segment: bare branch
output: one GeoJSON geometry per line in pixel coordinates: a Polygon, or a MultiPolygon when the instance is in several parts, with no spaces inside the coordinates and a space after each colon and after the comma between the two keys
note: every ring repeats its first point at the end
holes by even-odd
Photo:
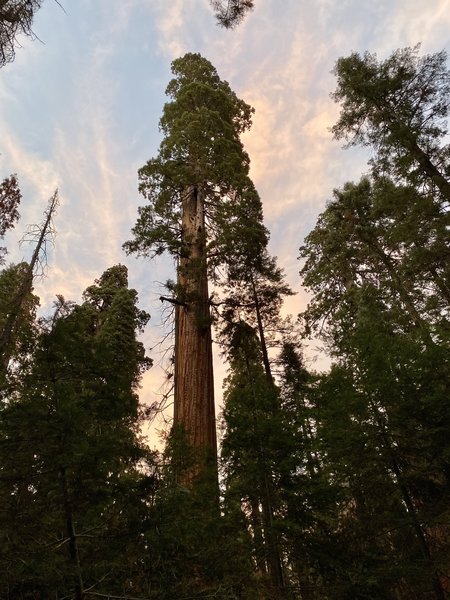
{"type": "Polygon", "coordinates": [[[187,308],[188,306],[187,304],[175,298],[171,298],[164,296],[160,296],[159,298],[161,302],[164,302],[165,301],[175,305],[182,306],[187,308]]]}

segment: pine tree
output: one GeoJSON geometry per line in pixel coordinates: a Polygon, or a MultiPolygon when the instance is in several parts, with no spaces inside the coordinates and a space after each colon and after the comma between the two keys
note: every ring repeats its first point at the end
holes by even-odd
{"type": "MultiPolygon", "coordinates": [[[[15,223],[19,219],[18,207],[20,203],[22,195],[18,184],[16,175],[12,175],[9,177],[4,179],[0,185],[0,239],[3,239],[5,234],[9,229],[13,228],[15,223]]],[[[0,246],[0,264],[4,264],[4,257],[7,252],[6,248],[0,246]]]]}
{"type": "Polygon", "coordinates": [[[17,271],[16,287],[9,301],[9,305],[4,317],[0,333],[0,388],[7,374],[9,364],[16,344],[17,332],[21,325],[21,315],[26,307],[32,294],[34,278],[38,269],[46,262],[46,245],[54,233],[53,219],[59,203],[57,189],[50,199],[41,224],[30,226],[28,233],[28,238],[36,244],[29,264],[24,262],[17,271]]]}
{"type": "Polygon", "coordinates": [[[222,459],[225,468],[227,495],[238,498],[248,519],[247,527],[252,531],[255,565],[259,572],[270,576],[270,583],[275,594],[282,595],[284,586],[279,537],[276,525],[278,504],[276,491],[279,481],[279,459],[283,452],[283,438],[278,395],[273,383],[268,381],[264,367],[260,343],[252,327],[242,321],[233,326],[228,349],[230,368],[225,384],[223,419],[226,427],[222,447],[222,459]]]}
{"type": "MultiPolygon", "coordinates": [[[[0,271],[0,333],[6,329],[11,321],[11,315],[14,314],[14,335],[8,347],[8,362],[10,366],[9,371],[2,369],[0,376],[0,389],[2,398],[9,393],[8,390],[10,386],[14,386],[14,379],[20,376],[21,371],[25,369],[28,358],[33,349],[36,336],[36,310],[39,304],[39,299],[34,295],[32,290],[22,296],[22,301],[19,310],[15,309],[13,301],[19,294],[29,268],[28,263],[20,263],[16,265],[11,265],[0,271]]],[[[6,359],[4,365],[6,366],[6,359]]]]}
{"type": "Polygon", "coordinates": [[[268,574],[274,593],[282,596],[286,593],[281,538],[274,524],[280,512],[277,490],[280,483],[280,473],[274,465],[288,451],[281,430],[282,415],[278,388],[275,381],[269,349],[278,344],[287,326],[279,316],[284,297],[293,293],[285,281],[283,271],[276,265],[276,259],[268,255],[266,239],[264,246],[248,244],[241,260],[236,260],[227,266],[223,282],[224,300],[219,304],[222,309],[218,319],[221,326],[219,337],[230,364],[230,401],[226,400],[224,412],[224,422],[227,429],[231,426],[232,411],[236,410],[233,420],[234,434],[225,433],[225,439],[230,442],[230,451],[237,457],[241,452],[246,455],[249,444],[258,455],[260,472],[259,489],[255,488],[251,475],[247,478],[243,477],[241,484],[246,493],[253,520],[249,526],[253,531],[256,564],[259,572],[268,574]],[[248,440],[248,411],[254,411],[253,418],[258,419],[256,406],[263,396],[266,400],[261,418],[264,423],[272,423],[279,436],[269,441],[264,434],[254,436],[248,440]],[[249,389],[245,394],[242,388],[245,377],[247,377],[249,389]],[[240,401],[231,409],[235,395],[240,395],[240,401]],[[266,460],[266,454],[278,457],[266,460]],[[264,381],[258,379],[263,373],[264,381]],[[275,449],[278,442],[279,452],[275,449]]]}
{"type": "Polygon", "coordinates": [[[307,237],[301,249],[301,258],[305,261],[301,273],[307,286],[313,291],[314,295],[306,314],[308,328],[314,328],[326,316],[327,331],[332,332],[334,317],[342,324],[346,310],[350,321],[355,308],[353,297],[363,286],[373,286],[377,291],[377,295],[391,312],[397,324],[405,333],[415,329],[419,335],[429,339],[430,331],[442,342],[444,340],[449,308],[448,233],[449,216],[434,196],[418,193],[412,186],[396,185],[388,178],[365,178],[357,184],[348,183],[340,190],[335,190],[333,199],[319,218],[316,227],[307,237]]]}
{"type": "MultiPolygon", "coordinates": [[[[283,271],[277,266],[276,258],[270,256],[266,247],[262,253],[260,246],[256,245],[253,249],[248,247],[243,263],[236,262],[228,267],[225,280],[223,284],[224,294],[222,317],[226,323],[237,323],[242,320],[254,327],[257,331],[266,377],[270,385],[274,387],[274,379],[269,357],[269,344],[278,345],[286,327],[281,318],[280,311],[285,297],[294,294],[286,282],[283,271]]],[[[226,339],[227,326],[223,330],[226,339]]],[[[231,326],[230,332],[234,331],[231,326]]]]}

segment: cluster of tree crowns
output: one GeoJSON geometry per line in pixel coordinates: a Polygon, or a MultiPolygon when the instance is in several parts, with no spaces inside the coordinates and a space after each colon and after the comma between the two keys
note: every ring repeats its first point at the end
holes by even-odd
{"type": "MultiPolygon", "coordinates": [[[[166,251],[173,255],[177,273],[164,298],[174,309],[174,424],[162,455],[148,451],[139,429],[147,415],[137,396],[141,373],[152,364],[137,337],[149,318],[137,305],[137,292],[128,288],[126,268],[114,265],[84,292],[81,305],[58,299],[51,317],[37,320],[33,280],[43,256],[57,205],[56,192],[36,233],[32,261],[5,267],[0,274],[1,391],[0,431],[0,595],[6,599],[88,598],[157,599],[442,600],[449,596],[450,413],[449,398],[449,256],[450,148],[445,144],[450,95],[450,77],[444,53],[421,57],[417,48],[398,51],[382,62],[369,53],[339,59],[335,68],[340,117],[333,130],[335,137],[373,148],[369,171],[358,183],[348,183],[336,192],[300,250],[302,280],[312,299],[297,327],[279,315],[284,296],[292,293],[268,248],[260,198],[249,176],[249,161],[239,137],[251,125],[252,108],[236,96],[208,61],[196,53],[176,59],[160,126],[164,136],[158,154],[139,171],[140,190],[145,200],[125,251],[153,258],[166,251]],[[213,394],[212,329],[229,365],[220,424],[222,443],[218,458],[213,394]],[[313,332],[322,339],[333,361],[329,373],[317,374],[305,367],[300,340],[313,332]]],[[[21,196],[15,175],[5,179],[0,188],[0,236],[15,225],[21,196]]]]}

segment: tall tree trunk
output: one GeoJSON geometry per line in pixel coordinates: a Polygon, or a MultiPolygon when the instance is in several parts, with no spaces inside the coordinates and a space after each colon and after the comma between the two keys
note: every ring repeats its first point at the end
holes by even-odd
{"type": "MultiPolygon", "coordinates": [[[[186,440],[191,447],[204,455],[204,460],[211,463],[216,470],[217,450],[213,379],[212,344],[207,272],[204,202],[201,187],[191,186],[185,191],[182,203],[182,248],[178,271],[179,297],[180,303],[176,307],[175,350],[175,380],[174,423],[185,432],[186,440]]],[[[203,469],[200,463],[188,476],[190,480],[203,469]]]]}

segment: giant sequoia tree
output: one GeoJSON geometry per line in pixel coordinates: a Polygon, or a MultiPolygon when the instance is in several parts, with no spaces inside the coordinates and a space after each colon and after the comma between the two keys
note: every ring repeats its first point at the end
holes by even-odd
{"type": "Polygon", "coordinates": [[[171,101],[165,105],[160,124],[164,137],[157,157],[149,161],[140,171],[140,191],[149,202],[139,209],[139,219],[133,231],[135,239],[125,244],[128,251],[151,256],[167,251],[174,257],[177,267],[177,281],[170,300],[175,306],[175,424],[185,432],[188,445],[216,456],[216,438],[213,383],[210,302],[208,279],[217,275],[217,268],[257,256],[268,239],[263,225],[260,200],[248,175],[249,160],[240,140],[240,134],[250,127],[253,109],[233,93],[227,82],[220,79],[214,67],[198,54],[187,54],[171,64],[174,77],[166,89],[171,101]]]}

